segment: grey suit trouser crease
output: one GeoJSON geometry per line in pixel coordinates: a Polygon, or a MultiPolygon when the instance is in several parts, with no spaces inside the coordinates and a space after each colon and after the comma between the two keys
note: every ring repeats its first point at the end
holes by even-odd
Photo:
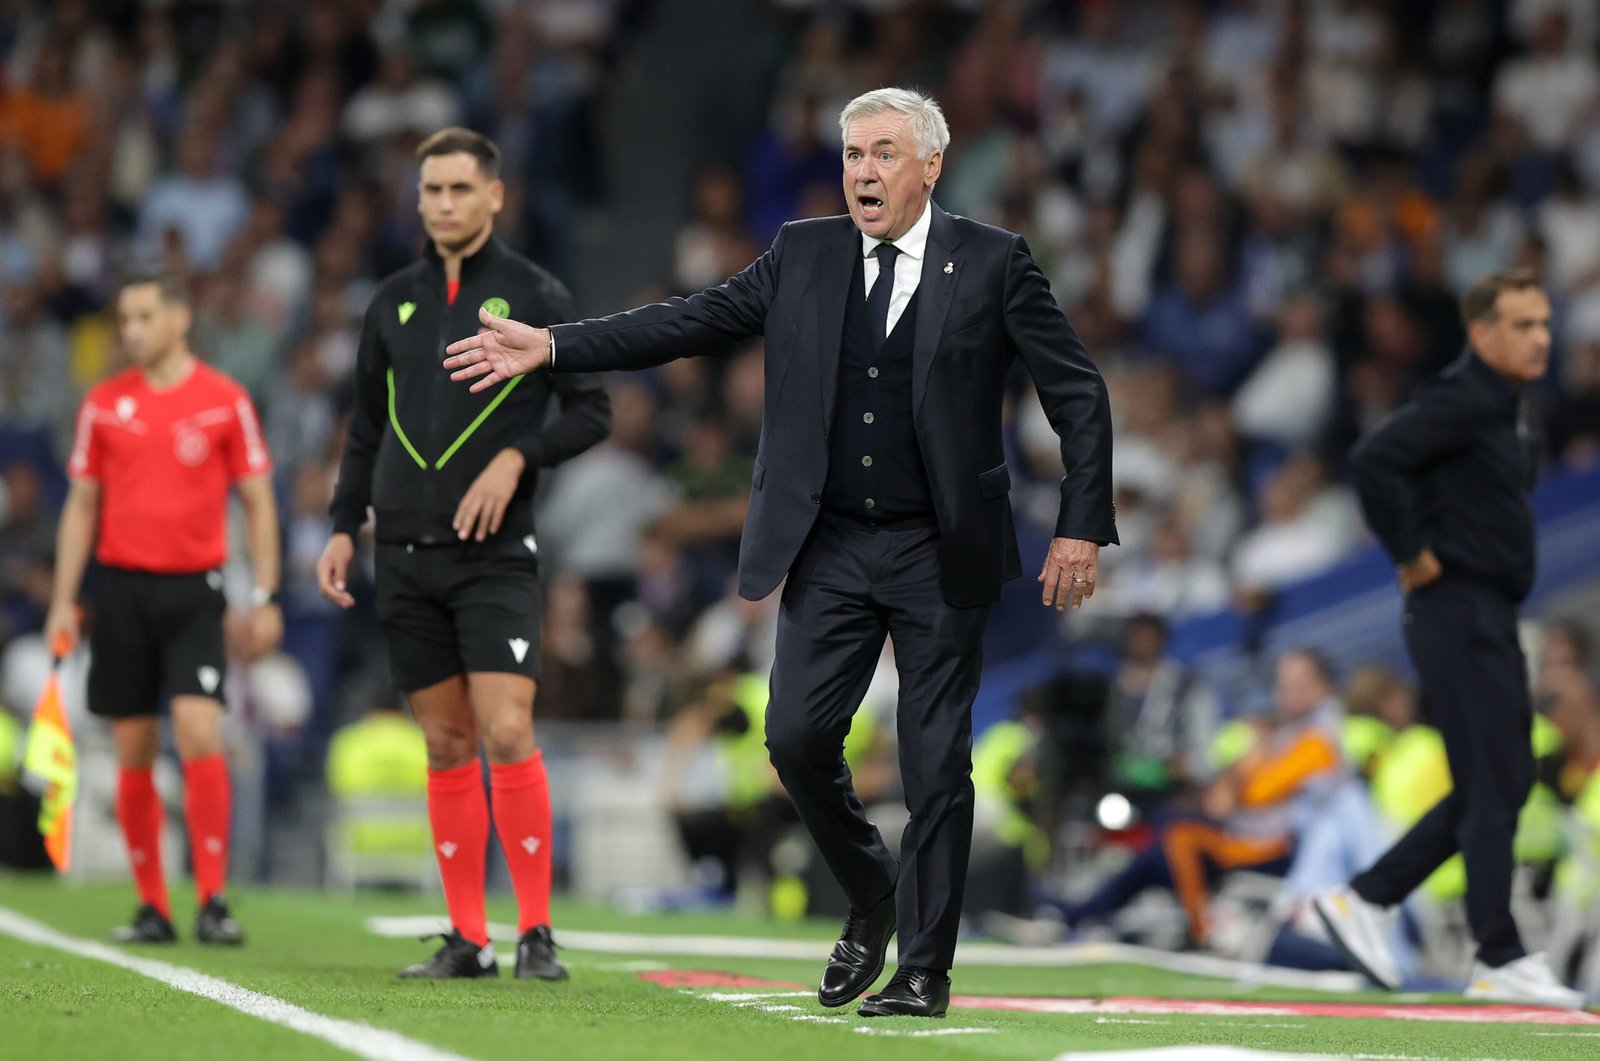
{"type": "Polygon", "coordinates": [[[781,600],[766,733],[771,759],[801,818],[854,910],[865,911],[896,891],[899,964],[947,970],[952,962],[964,890],[973,821],[971,708],[979,686],[982,640],[990,606],[958,608],[945,603],[940,588],[939,534],[936,528],[875,529],[823,513],[792,567],[781,600]],[[898,867],[857,796],[843,754],[844,740],[873,675],[886,635],[892,639],[900,682],[897,730],[901,771],[910,818],[902,837],[898,867]]]}

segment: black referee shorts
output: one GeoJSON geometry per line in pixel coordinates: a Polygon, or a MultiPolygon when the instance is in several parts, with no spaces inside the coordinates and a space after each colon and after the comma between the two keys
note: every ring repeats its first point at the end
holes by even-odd
{"type": "Polygon", "coordinates": [[[126,718],[159,714],[162,688],[170,695],[204,696],[222,701],[227,662],[221,621],[226,607],[220,571],[168,575],[102,566],[96,580],[96,604],[89,642],[91,652],[88,691],[90,713],[110,718],[126,718]]]}
{"type": "Polygon", "coordinates": [[[542,605],[538,562],[532,537],[473,543],[425,545],[378,543],[375,566],[378,616],[385,632],[394,683],[406,692],[422,689],[459,674],[497,672],[520,674],[537,680],[540,675],[542,605]]]}

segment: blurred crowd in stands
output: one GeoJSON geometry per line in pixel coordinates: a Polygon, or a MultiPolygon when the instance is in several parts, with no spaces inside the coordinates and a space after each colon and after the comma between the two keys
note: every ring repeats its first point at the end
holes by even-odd
{"type": "MultiPolygon", "coordinates": [[[[1367,540],[1342,467],[1351,442],[1463,348],[1455,300],[1470,278],[1503,265],[1532,265],[1544,275],[1557,312],[1554,366],[1538,395],[1547,465],[1583,469],[1600,462],[1600,8],[1590,0],[769,0],[765,34],[749,46],[767,59],[765,118],[695,180],[665,273],[637,297],[689,293],[720,281],[759,255],[785,219],[841,213],[837,110],[857,92],[889,83],[920,86],[942,102],[953,138],[935,199],[946,209],[1022,232],[1112,389],[1120,547],[1103,551],[1100,589],[1087,611],[1121,638],[1113,673],[1092,689],[1111,737],[1071,746],[1164,794],[1203,781],[1219,723],[1245,705],[1216,702],[1163,657],[1164,625],[1223,609],[1258,609],[1283,587],[1328,569],[1367,540]]],[[[375,282],[419,253],[413,147],[441,125],[464,123],[494,136],[507,158],[501,238],[572,282],[583,219],[606,216],[607,93],[655,18],[692,18],[696,5],[657,0],[170,0],[0,0],[0,579],[7,639],[38,629],[46,603],[64,445],[83,389],[122,364],[107,298],[127,265],[159,262],[186,275],[195,301],[194,347],[256,396],[273,453],[285,529],[286,669],[297,691],[244,690],[286,751],[268,804],[319,778],[328,736],[388,695],[370,603],[346,617],[318,597],[312,567],[330,531],[326,510],[360,321],[375,282]]],[[[770,666],[775,603],[738,600],[730,581],[760,423],[763,378],[757,350],[687,362],[611,381],[614,435],[546,480],[537,515],[548,595],[538,719],[671,726],[673,742],[739,744],[760,716],[733,682],[770,666]]],[[[1013,482],[1025,553],[1039,553],[1054,518],[1059,449],[1021,373],[1011,416],[1013,482]]],[[[1036,864],[1054,812],[1024,798],[1077,760],[1067,751],[1023,783],[1037,726],[978,771],[1001,800],[1033,814],[1008,832],[1036,864]]],[[[1562,673],[1578,760],[1597,757],[1592,660],[1562,673]]],[[[1409,724],[1399,677],[1362,675],[1343,688],[1399,732],[1409,724]]],[[[705,808],[669,785],[690,846],[728,863],[727,839],[696,817],[705,808]]],[[[729,783],[722,802],[756,805],[766,775],[729,783]]],[[[893,705],[892,667],[874,697],[880,727],[893,705]]],[[[576,288],[585,313],[619,310],[576,288]]]]}

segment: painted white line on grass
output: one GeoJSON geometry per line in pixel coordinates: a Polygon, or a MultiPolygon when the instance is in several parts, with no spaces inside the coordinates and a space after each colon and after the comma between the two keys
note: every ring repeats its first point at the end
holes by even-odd
{"type": "Polygon", "coordinates": [[[1455,1061],[1449,1056],[1357,1053],[1296,1053],[1292,1054],[1216,1044],[1196,1044],[1131,1050],[1087,1051],[1073,1051],[1056,1056],[1055,1061],[1086,1061],[1091,1058],[1121,1061],[1330,1061],[1335,1058],[1351,1061],[1455,1061]]]}
{"type": "MultiPolygon", "coordinates": [[[[1359,974],[1344,972],[1313,972],[1283,968],[1209,955],[1170,953],[1153,948],[1110,942],[1086,942],[1043,946],[1019,946],[985,943],[961,943],[956,950],[956,962],[961,965],[1056,968],[1115,963],[1126,963],[1190,974],[1238,981],[1254,986],[1302,988],[1347,993],[1366,989],[1366,982],[1359,974]]],[[[829,955],[834,940],[769,939],[749,936],[668,935],[563,929],[558,932],[560,945],[575,950],[619,954],[710,958],[791,959],[822,962],[829,955]]],[[[364,924],[372,934],[399,939],[449,930],[439,917],[371,917],[364,924]]],[[[487,926],[491,939],[510,943],[519,938],[514,925],[492,922],[487,926]]]]}
{"type": "Polygon", "coordinates": [[[905,1030],[867,1026],[859,1026],[852,1029],[855,1033],[869,1036],[922,1038],[946,1036],[995,1033],[1000,1029],[983,1027],[955,1027],[931,1029],[905,1030]]]}
{"type": "Polygon", "coordinates": [[[460,1055],[366,1024],[317,1014],[276,998],[191,969],[127,953],[104,944],[66,935],[6,907],[0,907],[0,931],[17,939],[120,967],[246,1014],[294,1030],[373,1061],[467,1061],[460,1055]]]}
{"type": "Polygon", "coordinates": [[[759,1007],[765,1012],[790,1012],[795,1013],[802,1012],[802,1007],[784,1004],[777,1005],[766,1005],[759,1007]]]}
{"type": "Polygon", "coordinates": [[[614,972],[640,972],[663,971],[670,969],[671,965],[665,962],[650,960],[636,960],[632,961],[598,963],[592,967],[599,971],[614,972]]]}
{"type": "Polygon", "coordinates": [[[1562,1032],[1540,1031],[1532,1031],[1527,1034],[1533,1036],[1563,1038],[1600,1038],[1600,1032],[1562,1032]]]}
{"type": "MultiPolygon", "coordinates": [[[[1315,1054],[1292,1054],[1258,1050],[1250,1048],[1209,1044],[1196,1044],[1128,1050],[1074,1050],[1057,1056],[1053,1061],[1086,1061],[1091,1058],[1120,1061],[1326,1061],[1343,1055],[1315,1054]]],[[[1430,1059],[1430,1061],[1446,1061],[1446,1059],[1430,1059]]]]}
{"type": "Polygon", "coordinates": [[[844,1024],[849,1023],[847,1019],[839,1017],[834,1017],[819,1015],[800,1015],[789,1018],[793,1021],[799,1022],[816,1023],[844,1024]]]}
{"type": "Polygon", "coordinates": [[[1219,1021],[1192,1018],[1180,1021],[1114,1017],[1096,1017],[1094,1024],[1120,1024],[1149,1025],[1171,1027],[1193,1027],[1216,1028],[1229,1027],[1258,1029],[1263,1028],[1303,1029],[1309,1026],[1304,1023],[1249,1021],[1219,1021]]]}
{"type": "Polygon", "coordinates": [[[781,998],[799,998],[815,996],[815,991],[752,991],[730,992],[701,992],[685,988],[685,993],[692,994],[696,997],[711,1001],[749,1004],[752,1000],[759,1001],[781,998]]]}

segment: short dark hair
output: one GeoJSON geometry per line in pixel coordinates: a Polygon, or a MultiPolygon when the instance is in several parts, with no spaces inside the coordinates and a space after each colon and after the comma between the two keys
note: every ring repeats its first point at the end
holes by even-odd
{"type": "Polygon", "coordinates": [[[501,156],[500,150],[494,142],[482,134],[468,128],[456,126],[442,129],[426,138],[416,149],[416,159],[419,166],[429,157],[463,153],[470,155],[477,161],[480,170],[491,180],[499,179],[501,156]]]}
{"type": "Polygon", "coordinates": [[[1464,325],[1469,325],[1475,321],[1494,321],[1497,313],[1496,304],[1501,293],[1510,290],[1542,289],[1540,278],[1533,270],[1523,267],[1518,267],[1491,272],[1473,281],[1462,295],[1460,303],[1461,318],[1464,325]]]}
{"type": "Polygon", "coordinates": [[[136,270],[125,275],[117,287],[119,293],[133,287],[152,285],[157,287],[161,300],[168,305],[189,306],[189,296],[186,284],[179,276],[172,272],[161,270],[136,270]]]}

